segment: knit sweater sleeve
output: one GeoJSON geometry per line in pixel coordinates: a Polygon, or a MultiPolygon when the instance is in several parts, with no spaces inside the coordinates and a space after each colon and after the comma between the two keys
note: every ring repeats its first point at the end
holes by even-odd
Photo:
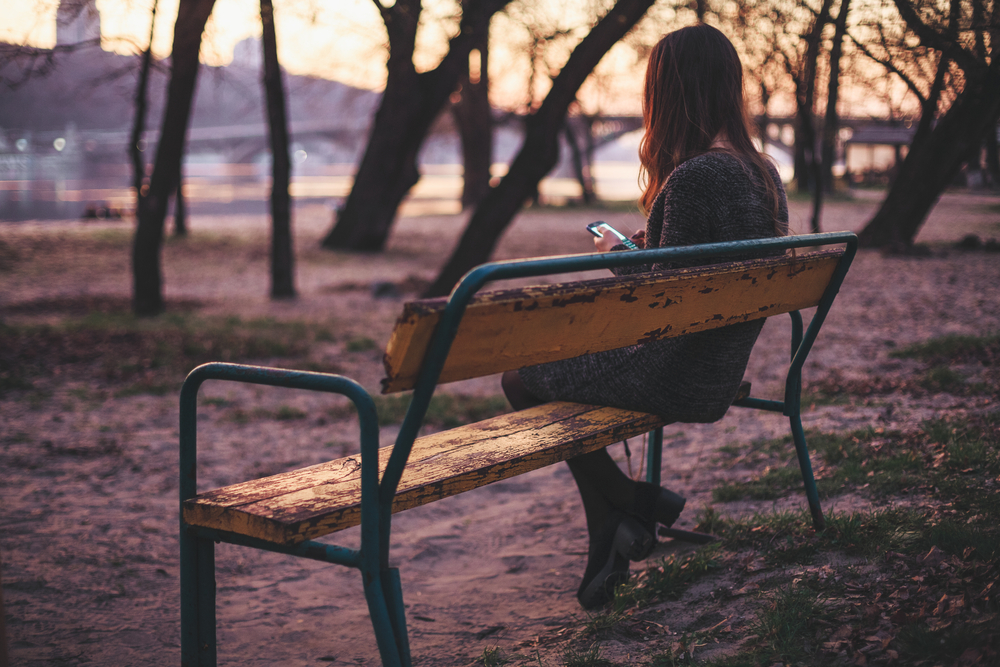
{"type": "MultiPolygon", "coordinates": [[[[758,177],[748,178],[748,170],[738,158],[724,153],[707,153],[684,162],[670,176],[651,208],[646,227],[646,248],[671,247],[774,236],[774,221],[771,212],[760,205],[766,191],[758,177]]],[[[614,270],[617,275],[631,274],[714,262],[709,259],[702,259],[640,266],[614,270]]],[[[787,211],[782,200],[779,216],[787,220],[787,211]]]]}

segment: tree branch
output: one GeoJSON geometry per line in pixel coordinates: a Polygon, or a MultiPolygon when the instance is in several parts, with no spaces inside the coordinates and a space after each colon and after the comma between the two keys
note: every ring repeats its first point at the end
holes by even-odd
{"type": "Polygon", "coordinates": [[[942,52],[945,56],[954,61],[963,71],[970,72],[975,71],[985,66],[985,63],[980,63],[973,54],[965,50],[953,35],[945,35],[941,33],[924,23],[908,0],[893,0],[901,16],[908,26],[918,37],[924,45],[942,52]]]}
{"type": "Polygon", "coordinates": [[[917,97],[921,104],[925,103],[926,98],[914,81],[894,64],[891,59],[882,59],[871,52],[869,48],[848,31],[848,36],[861,53],[887,70],[891,73],[897,75],[917,97]]]}

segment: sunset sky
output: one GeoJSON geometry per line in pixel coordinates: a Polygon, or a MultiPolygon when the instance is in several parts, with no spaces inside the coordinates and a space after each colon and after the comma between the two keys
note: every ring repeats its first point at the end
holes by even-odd
{"type": "MultiPolygon", "coordinates": [[[[387,36],[372,0],[275,0],[279,57],[284,67],[291,73],[327,77],[360,87],[379,90],[384,84],[387,36]]],[[[493,21],[490,59],[491,99],[500,106],[515,107],[524,101],[528,74],[523,53],[526,37],[524,30],[499,14],[493,21]]],[[[600,105],[604,113],[638,113],[641,69],[632,50],[620,45],[611,50],[598,70],[601,90],[592,81],[580,96],[593,106],[600,105]]],[[[259,4],[252,0],[217,0],[203,41],[202,61],[210,65],[226,65],[232,60],[234,46],[244,38],[260,36],[259,4]]],[[[56,11],[60,0],[0,0],[4,20],[0,26],[0,40],[49,48],[56,43],[56,11]]],[[[137,53],[148,42],[151,0],[97,0],[105,49],[125,53],[137,53]]],[[[435,66],[446,51],[449,31],[456,28],[457,3],[452,0],[425,3],[415,62],[419,71],[435,66]]],[[[178,0],[159,0],[153,49],[162,58],[169,55],[178,0]]],[[[587,23],[583,13],[587,4],[574,0],[552,0],[546,4],[550,20],[574,28],[587,23]]],[[[551,48],[552,58],[558,61],[565,56],[556,45],[551,48]]],[[[535,96],[544,94],[546,85],[543,81],[535,96]]]]}
{"type": "MultiPolygon", "coordinates": [[[[334,2],[320,2],[312,0],[275,0],[280,59],[291,72],[330,77],[371,88],[379,86],[384,76],[384,56],[381,47],[386,35],[371,0],[338,0],[334,2]]],[[[245,38],[260,35],[259,4],[246,0],[217,0],[203,46],[203,61],[211,65],[224,65],[231,61],[235,44],[245,38]]],[[[4,20],[0,26],[0,40],[49,48],[55,44],[57,0],[0,0],[4,20]]],[[[135,53],[138,48],[144,47],[148,39],[152,0],[96,0],[101,16],[104,48],[123,53],[135,53]]],[[[153,52],[162,57],[169,55],[178,0],[159,0],[153,52]]]]}
{"type": "MultiPolygon", "coordinates": [[[[282,65],[291,73],[326,77],[364,88],[379,90],[384,85],[387,36],[372,0],[274,0],[279,54],[282,65]]],[[[540,21],[548,31],[566,30],[568,36],[551,44],[546,52],[546,68],[557,72],[595,13],[595,3],[578,0],[547,0],[543,2],[511,4],[507,14],[497,14],[491,23],[490,94],[492,104],[507,109],[523,109],[528,99],[526,85],[530,78],[527,57],[529,39],[523,22],[540,21]]],[[[640,113],[640,88],[645,64],[634,50],[619,42],[607,55],[578,94],[585,113],[640,113]]],[[[210,65],[225,65],[232,61],[234,46],[246,37],[260,37],[259,0],[217,0],[207,27],[202,49],[202,61],[210,65]]],[[[55,44],[57,0],[0,0],[0,40],[49,48],[55,44]]],[[[96,0],[101,15],[103,48],[127,54],[140,52],[148,42],[151,0],[96,0]]],[[[415,62],[418,70],[432,69],[446,52],[448,37],[457,30],[458,0],[425,0],[415,62]]],[[[642,41],[651,44],[666,31],[695,21],[693,12],[657,3],[636,29],[643,34],[642,41]]],[[[874,95],[869,87],[852,85],[848,76],[841,91],[841,103],[855,114],[885,115],[884,95],[874,95]]],[[[162,58],[169,55],[178,0],[159,0],[153,51],[162,58]]],[[[794,113],[789,94],[772,97],[770,112],[778,115],[794,113]]],[[[533,96],[537,102],[547,91],[548,81],[540,76],[533,96]]],[[[891,81],[892,96],[904,100],[907,92],[899,81],[891,81]]]]}

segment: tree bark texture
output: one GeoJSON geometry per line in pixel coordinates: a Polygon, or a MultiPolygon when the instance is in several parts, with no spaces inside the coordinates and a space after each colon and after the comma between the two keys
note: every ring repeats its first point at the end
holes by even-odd
{"type": "Polygon", "coordinates": [[[559,135],[565,122],[567,110],[584,81],[608,50],[632,28],[655,0],[619,0],[575,48],[537,111],[527,118],[524,141],[507,174],[496,187],[491,190],[473,214],[457,246],[435,281],[428,289],[426,296],[446,295],[467,271],[488,259],[496,243],[525,201],[537,188],[540,181],[557,163],[559,155],[559,135]]]}
{"type": "Polygon", "coordinates": [[[463,210],[475,208],[489,190],[493,157],[493,121],[489,98],[488,58],[489,16],[479,13],[480,25],[475,27],[473,49],[478,50],[480,61],[478,77],[474,77],[467,66],[460,76],[460,89],[452,95],[451,111],[460,135],[463,160],[463,191],[461,201],[463,210]]]}
{"type": "Polygon", "coordinates": [[[369,251],[379,251],[384,247],[402,199],[419,179],[417,160],[420,149],[431,125],[456,87],[461,73],[467,66],[469,53],[478,38],[477,26],[488,25],[490,17],[510,0],[464,0],[459,34],[450,41],[448,53],[434,70],[417,74],[412,61],[421,0],[398,0],[392,7],[381,7],[390,45],[386,87],[372,126],[367,147],[355,177],[354,185],[333,227],[321,243],[324,248],[369,251]]]}
{"type": "Polygon", "coordinates": [[[263,63],[263,90],[265,97],[272,163],[271,215],[272,219],[271,250],[271,299],[295,298],[293,248],[291,228],[290,171],[289,137],[283,81],[277,53],[273,6],[271,0],[260,0],[262,27],[263,63]]]}
{"type": "Polygon", "coordinates": [[[183,152],[178,164],[177,184],[174,193],[174,237],[186,237],[188,232],[186,200],[183,191],[183,152]]]}
{"type": "Polygon", "coordinates": [[[895,244],[910,245],[930,210],[944,189],[955,178],[972,145],[978,145],[988,127],[995,127],[1000,110],[1000,82],[996,77],[983,74],[975,80],[967,80],[966,87],[945,114],[921,142],[914,142],[880,208],[859,235],[859,244],[865,247],[883,247],[895,244]]]}
{"type": "Polygon", "coordinates": [[[159,141],[147,195],[140,198],[137,213],[138,222],[132,248],[133,292],[133,308],[136,315],[149,316],[162,312],[164,308],[161,271],[161,254],[164,224],[169,196],[176,188],[198,72],[200,45],[205,24],[213,8],[214,0],[180,0],[175,26],[171,60],[171,73],[159,141]]]}
{"type": "Polygon", "coordinates": [[[143,158],[143,151],[138,147],[145,129],[148,100],[148,83],[152,57],[151,49],[154,34],[155,22],[158,0],[154,0],[151,12],[151,21],[149,42],[141,57],[135,100],[134,120],[130,138],[129,151],[133,169],[133,183],[138,208],[138,200],[141,196],[143,182],[145,175],[145,162],[143,158]]]}

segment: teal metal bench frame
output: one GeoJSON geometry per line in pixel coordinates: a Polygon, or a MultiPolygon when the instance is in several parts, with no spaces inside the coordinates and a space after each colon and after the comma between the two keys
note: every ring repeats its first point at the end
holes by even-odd
{"type": "MultiPolygon", "coordinates": [[[[180,515],[181,632],[182,666],[201,667],[216,665],[216,597],[214,543],[225,542],[359,569],[380,655],[385,667],[411,665],[399,570],[388,566],[392,501],[467,304],[484,285],[494,281],[712,257],[844,244],[845,250],[806,330],[800,313],[792,310],[792,353],[782,402],[748,397],[733,402],[738,406],[779,412],[788,417],[814,526],[821,531],[825,526],[801,420],[801,372],[804,363],[857,251],[857,237],[849,231],[734,242],[622,252],[562,256],[489,263],[471,270],[453,290],[428,349],[394,447],[382,479],[378,480],[379,432],[375,405],[369,393],[355,381],[338,375],[212,362],[192,370],[180,391],[180,504],[197,495],[197,393],[206,380],[222,380],[343,394],[357,407],[361,434],[361,549],[350,549],[311,540],[295,545],[283,545],[228,532],[187,525],[180,515]]],[[[662,427],[651,432],[647,456],[647,480],[658,485],[662,458],[662,427]]]]}

